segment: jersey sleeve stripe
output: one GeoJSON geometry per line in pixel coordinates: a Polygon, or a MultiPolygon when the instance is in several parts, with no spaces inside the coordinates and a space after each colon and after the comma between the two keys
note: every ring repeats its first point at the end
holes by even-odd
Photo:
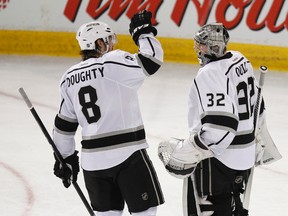
{"type": "Polygon", "coordinates": [[[253,142],[255,138],[254,132],[253,132],[246,134],[236,135],[234,139],[231,144],[232,145],[245,145],[250,143],[254,143],[253,142]]]}
{"type": "Polygon", "coordinates": [[[59,117],[59,115],[56,115],[54,122],[55,128],[60,134],[61,132],[61,131],[65,133],[66,132],[70,132],[75,133],[77,129],[79,124],[77,123],[79,122],[74,122],[68,121],[64,119],[59,117]]]}
{"type": "Polygon", "coordinates": [[[224,127],[232,129],[233,132],[234,130],[234,134],[236,133],[238,126],[239,122],[238,119],[236,119],[230,116],[226,115],[215,115],[217,114],[211,115],[212,114],[208,115],[204,115],[201,119],[201,121],[202,125],[209,124],[217,126],[224,127]]]}
{"type": "Polygon", "coordinates": [[[155,62],[151,59],[146,57],[141,54],[138,54],[138,57],[141,62],[142,65],[146,72],[150,75],[154,74],[159,69],[161,65],[155,62]]]}

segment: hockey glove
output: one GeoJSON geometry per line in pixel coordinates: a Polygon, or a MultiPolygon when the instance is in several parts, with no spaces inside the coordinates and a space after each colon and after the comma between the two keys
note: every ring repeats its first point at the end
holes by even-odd
{"type": "Polygon", "coordinates": [[[79,172],[79,157],[77,156],[78,152],[79,151],[75,151],[74,154],[73,154],[68,157],[64,159],[64,161],[66,164],[66,166],[62,166],[60,162],[56,158],[54,153],[54,156],[56,160],[54,166],[54,175],[55,175],[63,180],[62,181],[63,185],[67,188],[71,185],[71,182],[76,182],[77,180],[77,176],[79,172]]]}
{"type": "Polygon", "coordinates": [[[144,10],[140,12],[135,14],[134,15],[131,20],[129,27],[129,31],[136,45],[138,45],[138,40],[140,35],[143,34],[153,33],[155,37],[157,35],[157,31],[155,27],[153,27],[151,23],[152,13],[148,11],[144,10]]]}
{"type": "Polygon", "coordinates": [[[195,142],[195,137],[198,135],[194,135],[189,137],[189,138],[185,140],[174,138],[161,142],[158,147],[158,155],[160,159],[163,163],[168,173],[177,178],[181,178],[182,179],[188,177],[193,173],[195,168],[199,162],[209,157],[213,157],[213,153],[206,145],[199,141],[195,142]]]}

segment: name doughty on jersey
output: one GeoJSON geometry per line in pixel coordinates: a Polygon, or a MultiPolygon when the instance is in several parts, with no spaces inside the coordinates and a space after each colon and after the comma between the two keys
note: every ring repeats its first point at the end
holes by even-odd
{"type": "Polygon", "coordinates": [[[99,76],[104,77],[104,67],[101,67],[97,68],[93,68],[88,70],[82,71],[77,72],[79,73],[74,73],[72,74],[64,80],[67,82],[67,86],[69,87],[75,84],[79,84],[77,83],[88,81],[86,80],[96,79],[98,75],[99,76]]]}

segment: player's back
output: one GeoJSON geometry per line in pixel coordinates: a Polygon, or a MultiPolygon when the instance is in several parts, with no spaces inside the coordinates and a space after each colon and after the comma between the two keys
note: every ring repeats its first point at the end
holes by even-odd
{"type": "Polygon", "coordinates": [[[114,130],[120,130],[141,125],[142,123],[141,116],[139,111],[138,102],[137,91],[143,82],[145,76],[142,70],[136,63],[135,57],[119,50],[109,53],[100,58],[91,58],[76,65],[69,69],[63,78],[62,87],[63,91],[67,93],[67,97],[70,99],[79,123],[83,129],[83,135],[88,136],[110,132],[114,130]]]}
{"type": "Polygon", "coordinates": [[[199,131],[201,126],[201,137],[209,146],[213,151],[216,157],[228,167],[236,169],[247,169],[253,167],[255,156],[255,149],[253,128],[253,109],[256,99],[256,89],[252,65],[241,53],[235,51],[231,51],[221,58],[209,63],[199,70],[191,89],[190,96],[190,103],[189,120],[189,127],[191,131],[199,131]],[[198,105],[195,107],[195,100],[198,100],[198,105]],[[200,114],[198,119],[195,117],[198,113],[200,114]],[[196,123],[200,121],[201,125],[196,123]]]}
{"type": "Polygon", "coordinates": [[[95,169],[96,163],[102,168],[112,166],[123,160],[133,152],[138,149],[145,148],[148,146],[145,139],[145,133],[139,106],[137,91],[146,77],[142,69],[138,64],[134,55],[119,50],[115,50],[104,55],[100,58],[91,58],[76,65],[71,67],[65,74],[62,79],[61,89],[62,95],[65,101],[67,112],[73,112],[82,128],[82,159],[82,164],[89,171],[90,165],[95,164],[90,169],[95,169]],[[101,165],[100,158],[105,157],[105,152],[109,155],[113,155],[113,148],[119,152],[111,162],[101,165]],[[92,163],[92,155],[94,155],[93,160],[98,160],[92,163]]]}
{"type": "Polygon", "coordinates": [[[247,130],[254,130],[253,119],[253,114],[254,108],[256,101],[257,95],[257,91],[256,80],[255,80],[253,68],[251,64],[242,54],[238,52],[232,51],[233,57],[232,55],[231,61],[227,66],[227,70],[224,74],[228,77],[229,83],[229,91],[231,92],[231,96],[234,96],[235,104],[237,108],[239,120],[238,131],[241,132],[247,130]]]}
{"type": "Polygon", "coordinates": [[[254,126],[253,121],[254,117],[253,113],[256,100],[257,90],[254,75],[253,68],[250,62],[240,53],[236,51],[230,51],[232,57],[219,62],[221,63],[222,71],[227,78],[227,90],[228,94],[231,98],[235,107],[235,111],[238,116],[238,124],[237,131],[234,138],[232,142],[227,149],[227,155],[220,156],[221,159],[227,161],[230,167],[238,169],[244,169],[251,168],[254,164],[255,157],[254,126]],[[227,157],[224,159],[222,158],[227,157]]]}

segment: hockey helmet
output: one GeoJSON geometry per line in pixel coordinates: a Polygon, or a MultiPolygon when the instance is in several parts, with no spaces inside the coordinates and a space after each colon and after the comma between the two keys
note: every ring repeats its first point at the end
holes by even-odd
{"type": "Polygon", "coordinates": [[[222,23],[213,23],[211,24],[207,24],[201,27],[199,31],[197,31],[194,37],[194,49],[196,50],[200,64],[200,65],[204,65],[211,61],[212,60],[222,57],[225,53],[227,44],[229,40],[229,34],[225,27],[222,23]]]}
{"type": "Polygon", "coordinates": [[[94,50],[96,49],[95,45],[95,41],[98,39],[103,39],[106,44],[107,45],[108,45],[110,40],[113,44],[117,43],[117,38],[113,30],[105,23],[98,21],[94,21],[81,25],[77,32],[76,38],[78,41],[81,50],[94,50]]]}

